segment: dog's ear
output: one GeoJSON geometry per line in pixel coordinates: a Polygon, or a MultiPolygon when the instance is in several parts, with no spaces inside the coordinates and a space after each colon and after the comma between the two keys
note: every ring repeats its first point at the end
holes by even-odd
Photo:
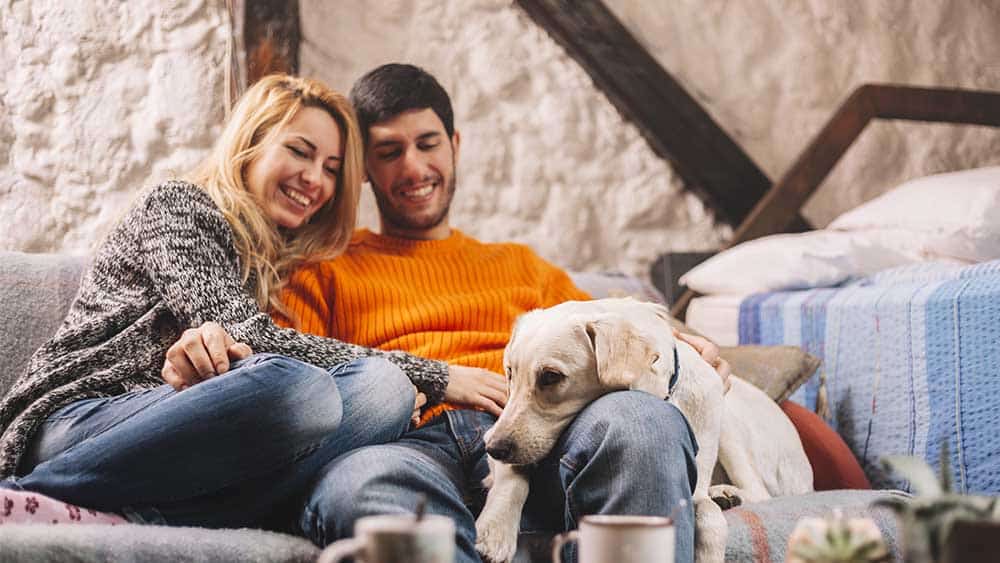
{"type": "Polygon", "coordinates": [[[658,354],[652,345],[638,333],[633,324],[618,315],[608,315],[588,321],[584,327],[593,347],[597,370],[598,378],[604,386],[610,389],[632,389],[658,394],[652,365],[658,358],[658,354]]]}

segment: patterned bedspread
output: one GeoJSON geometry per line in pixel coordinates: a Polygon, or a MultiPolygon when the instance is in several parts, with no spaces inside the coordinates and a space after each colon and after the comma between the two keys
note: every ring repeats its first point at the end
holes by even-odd
{"type": "Polygon", "coordinates": [[[917,455],[938,468],[941,443],[948,441],[955,487],[962,492],[1000,494],[1000,342],[1000,260],[966,267],[937,263],[918,264],[886,271],[841,287],[757,294],[740,303],[740,344],[795,344],[824,360],[811,380],[791,397],[810,408],[815,406],[821,377],[825,377],[832,424],[854,452],[874,485],[909,490],[908,483],[882,472],[878,459],[890,454],[917,455]]]}

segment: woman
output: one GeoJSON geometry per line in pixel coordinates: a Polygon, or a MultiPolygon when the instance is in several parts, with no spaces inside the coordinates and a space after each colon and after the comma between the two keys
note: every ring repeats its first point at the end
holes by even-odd
{"type": "Polygon", "coordinates": [[[448,365],[399,353],[385,353],[277,327],[265,311],[280,306],[276,297],[285,277],[306,261],[329,258],[343,250],[353,230],[363,168],[360,134],[352,111],[343,97],[312,80],[275,75],[256,83],[239,102],[210,156],[189,181],[171,181],[153,188],[134,206],[101,246],[61,329],[35,355],[0,407],[0,474],[5,486],[33,491],[92,508],[124,513],[130,520],[184,525],[274,527],[273,521],[325,463],[351,448],[395,439],[404,432],[419,401],[413,386],[432,402],[441,400],[448,380],[448,365]],[[185,330],[213,320],[244,345],[230,347],[234,366],[224,357],[208,370],[225,374],[176,391],[160,379],[165,352],[185,330]],[[243,359],[251,347],[258,355],[243,359]]]}

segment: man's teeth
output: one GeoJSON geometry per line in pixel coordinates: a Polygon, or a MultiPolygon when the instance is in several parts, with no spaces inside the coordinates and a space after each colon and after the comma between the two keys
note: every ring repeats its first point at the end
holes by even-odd
{"type": "Polygon", "coordinates": [[[304,195],[293,190],[287,188],[283,188],[282,190],[284,194],[294,201],[303,207],[307,207],[312,204],[312,200],[304,195]]]}
{"type": "Polygon", "coordinates": [[[423,197],[428,195],[432,192],[434,188],[434,184],[432,184],[407,192],[406,194],[408,197],[417,198],[423,197]]]}

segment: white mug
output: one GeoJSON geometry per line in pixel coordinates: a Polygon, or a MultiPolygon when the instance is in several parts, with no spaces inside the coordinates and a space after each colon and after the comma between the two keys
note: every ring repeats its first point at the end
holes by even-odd
{"type": "Polygon", "coordinates": [[[654,516],[610,515],[590,515],[582,518],[579,529],[560,534],[553,540],[552,558],[555,563],[561,563],[561,550],[567,542],[578,541],[579,563],[659,563],[674,561],[675,532],[672,520],[666,517],[654,516]]]}
{"type": "Polygon", "coordinates": [[[412,515],[379,515],[360,518],[355,524],[354,531],[355,537],[334,542],[322,552],[317,563],[335,563],[347,557],[354,557],[357,561],[368,563],[454,563],[455,527],[451,519],[438,515],[426,515],[419,521],[412,515]]]}

